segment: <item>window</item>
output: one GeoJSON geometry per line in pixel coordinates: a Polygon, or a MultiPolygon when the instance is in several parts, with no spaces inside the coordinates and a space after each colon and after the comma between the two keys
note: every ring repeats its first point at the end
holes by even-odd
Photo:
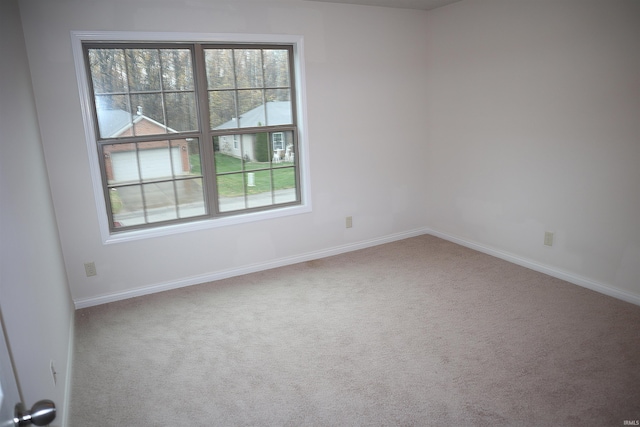
{"type": "Polygon", "coordinates": [[[273,149],[276,150],[284,149],[284,143],[283,134],[282,132],[272,133],[272,141],[273,149]]]}
{"type": "Polygon", "coordinates": [[[88,136],[97,156],[101,194],[109,235],[206,220],[214,221],[268,211],[277,211],[303,205],[303,176],[299,159],[301,133],[298,104],[295,43],[279,43],[152,41],[127,42],[105,39],[80,40],[86,85],[88,136]]]}

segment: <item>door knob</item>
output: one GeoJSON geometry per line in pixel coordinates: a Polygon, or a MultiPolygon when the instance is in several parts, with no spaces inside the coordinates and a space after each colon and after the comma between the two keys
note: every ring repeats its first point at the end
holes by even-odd
{"type": "Polygon", "coordinates": [[[40,400],[33,405],[30,411],[27,411],[23,403],[19,403],[15,406],[14,415],[14,426],[17,427],[26,426],[32,424],[38,426],[45,426],[51,423],[56,418],[56,410],[54,402],[50,400],[40,400]]]}

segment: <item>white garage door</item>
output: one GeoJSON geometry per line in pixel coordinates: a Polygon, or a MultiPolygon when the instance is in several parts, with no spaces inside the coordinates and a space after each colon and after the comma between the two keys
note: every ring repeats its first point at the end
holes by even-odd
{"type": "MultiPolygon", "coordinates": [[[[171,148],[171,158],[168,149],[152,149],[140,150],[138,154],[140,161],[140,170],[142,174],[142,179],[145,180],[172,177],[171,161],[173,161],[175,175],[183,174],[181,155],[178,147],[171,148]]],[[[139,177],[136,152],[134,151],[118,152],[111,154],[113,173],[114,180],[119,182],[128,181],[138,181],[139,177]]]]}

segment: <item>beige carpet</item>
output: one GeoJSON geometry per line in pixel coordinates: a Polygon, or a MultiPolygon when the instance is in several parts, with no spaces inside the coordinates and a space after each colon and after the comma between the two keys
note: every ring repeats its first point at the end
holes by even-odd
{"type": "Polygon", "coordinates": [[[70,426],[405,426],[619,426],[640,419],[640,308],[431,236],[422,236],[324,259],[77,311],[75,363],[70,418],[70,426]]]}

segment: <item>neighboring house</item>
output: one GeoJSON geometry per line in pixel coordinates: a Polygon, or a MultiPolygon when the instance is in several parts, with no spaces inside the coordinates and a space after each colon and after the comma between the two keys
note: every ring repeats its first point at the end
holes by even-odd
{"type": "MultiPolygon", "coordinates": [[[[291,102],[287,101],[272,101],[261,105],[249,111],[242,115],[237,119],[235,118],[215,128],[215,130],[244,128],[253,127],[292,124],[291,102]]],[[[232,135],[223,135],[218,138],[218,149],[223,153],[238,158],[243,158],[253,161],[259,161],[256,157],[256,134],[234,134],[232,135]]],[[[285,155],[287,147],[293,147],[292,132],[273,132],[271,135],[271,143],[274,159],[285,159],[285,155]]],[[[286,154],[292,157],[293,153],[290,151],[286,154]]]]}
{"type": "Polygon", "coordinates": [[[102,110],[99,114],[99,126],[102,138],[116,138],[137,135],[158,135],[158,141],[145,142],[136,144],[111,144],[104,146],[103,154],[105,158],[105,172],[108,181],[126,182],[131,181],[139,181],[141,173],[143,180],[147,180],[187,174],[190,172],[190,163],[187,139],[172,140],[170,150],[168,140],[162,140],[162,136],[176,131],[144,115],[140,111],[133,116],[125,110],[102,110]]]}

